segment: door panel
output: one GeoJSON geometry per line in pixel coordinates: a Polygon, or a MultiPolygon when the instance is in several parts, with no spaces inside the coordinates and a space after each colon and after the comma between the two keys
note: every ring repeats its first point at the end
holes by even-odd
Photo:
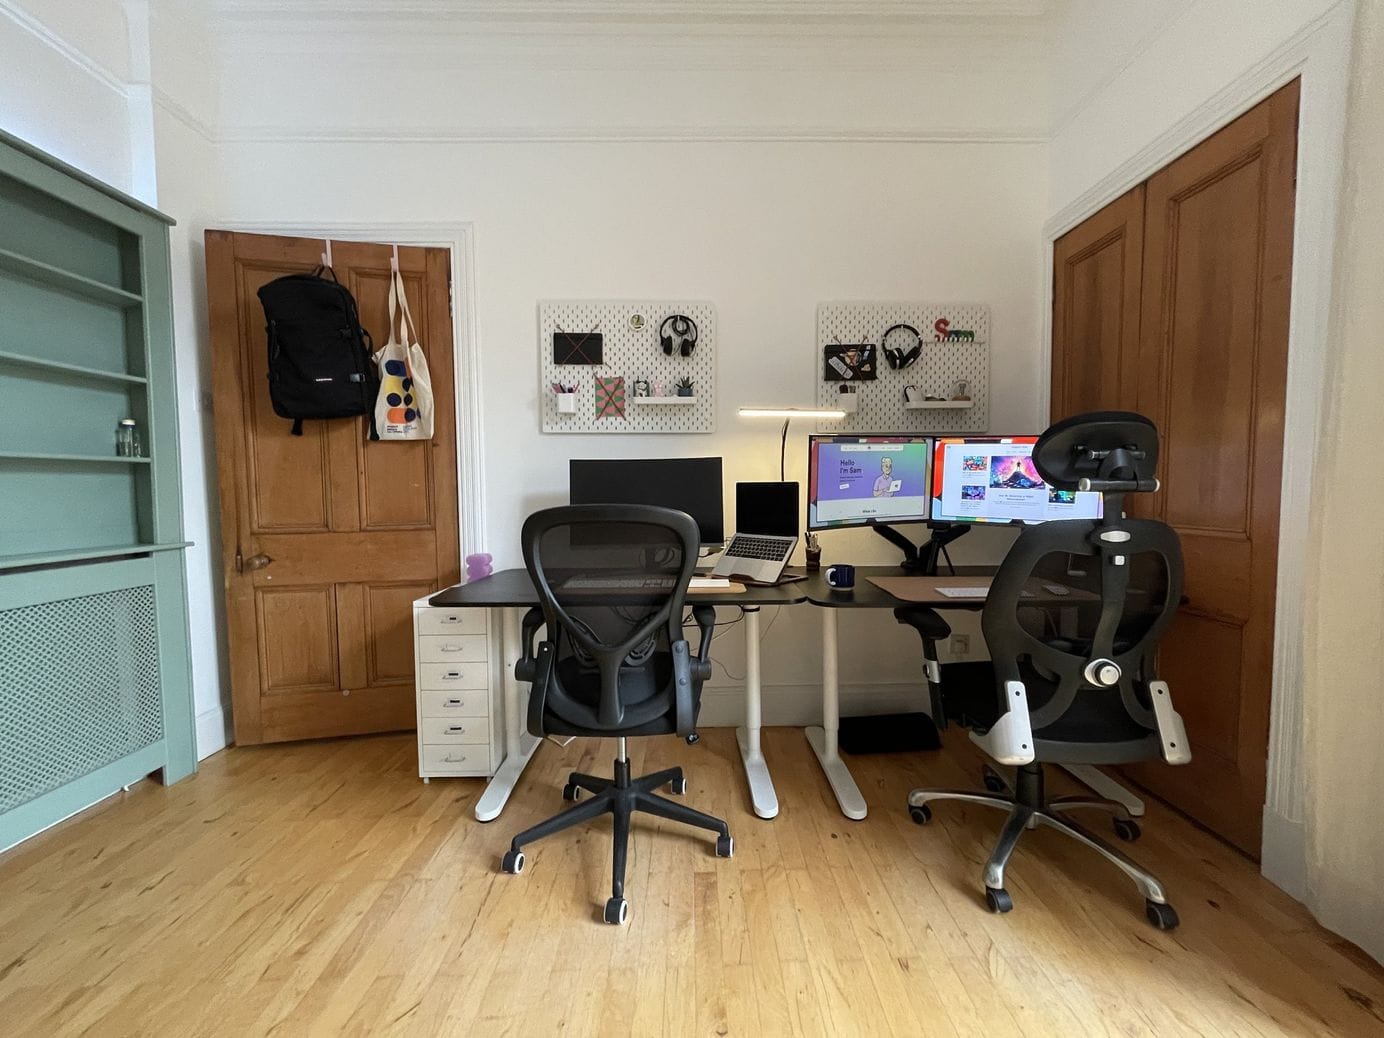
{"type": "Polygon", "coordinates": [[[1186,605],[1162,646],[1159,665],[1188,724],[1194,760],[1184,768],[1142,764],[1128,770],[1143,784],[1252,855],[1260,853],[1271,687],[1293,216],[1298,86],[1292,83],[1153,176],[1147,184],[1137,408],[1157,421],[1163,438],[1162,490],[1145,505],[1178,530],[1186,560],[1186,605]]]}
{"type": "Polygon", "coordinates": [[[370,683],[375,684],[413,680],[413,661],[412,602],[431,591],[427,584],[408,583],[404,584],[368,585],[364,586],[364,614],[366,637],[367,676],[370,683]]]}
{"type": "MultiPolygon", "coordinates": [[[[409,728],[414,722],[410,602],[459,580],[454,402],[448,253],[442,249],[401,248],[397,251],[420,341],[428,358],[435,396],[435,436],[430,443],[371,442],[368,418],[306,421],[301,438],[290,435],[291,422],[274,414],[268,396],[265,321],[255,292],[263,283],[288,273],[311,271],[318,263],[321,241],[212,231],[206,234],[225,574],[236,742],[251,743],[409,728]]],[[[356,298],[360,317],[378,347],[388,338],[387,298],[392,250],[388,245],[333,242],[334,271],[356,298]]]]}
{"type": "Polygon", "coordinates": [[[1054,312],[1053,316],[1051,414],[1053,420],[1088,411],[1132,407],[1136,392],[1140,286],[1142,257],[1144,189],[1140,184],[1054,243],[1054,312]]]}
{"type": "Polygon", "coordinates": [[[335,596],[332,587],[305,587],[261,589],[256,596],[261,655],[262,696],[338,688],[338,663],[335,596]]]}

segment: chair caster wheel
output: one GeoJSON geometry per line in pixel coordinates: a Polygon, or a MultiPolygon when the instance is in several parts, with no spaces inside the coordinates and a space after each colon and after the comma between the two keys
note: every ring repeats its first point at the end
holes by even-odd
{"type": "Polygon", "coordinates": [[[629,903],[622,897],[611,897],[607,902],[604,909],[604,920],[607,924],[618,925],[626,925],[629,914],[629,903]]]}
{"type": "Polygon", "coordinates": [[[563,786],[562,797],[564,801],[575,802],[579,799],[581,788],[573,783],[568,783],[563,786]]]}
{"type": "Polygon", "coordinates": [[[1141,830],[1138,824],[1131,819],[1117,818],[1113,820],[1114,831],[1121,840],[1128,842],[1136,841],[1141,836],[1141,830]]]}
{"type": "Polygon", "coordinates": [[[669,790],[671,794],[678,795],[686,795],[688,788],[688,784],[686,778],[684,777],[672,780],[669,784],[669,790]]]}
{"type": "Polygon", "coordinates": [[[932,813],[930,809],[927,805],[909,806],[910,816],[914,823],[921,825],[926,825],[932,820],[932,813]]]}
{"type": "Polygon", "coordinates": [[[993,913],[1006,913],[1011,911],[1013,907],[1013,900],[1004,888],[991,888],[987,887],[985,893],[986,904],[993,913]]]}
{"type": "Polygon", "coordinates": [[[687,745],[695,745],[700,739],[699,733],[693,732],[684,738],[687,745]]]}
{"type": "Polygon", "coordinates": [[[982,779],[985,789],[992,794],[1002,794],[1006,792],[1008,788],[1003,778],[996,772],[987,766],[982,769],[982,779]]]}
{"type": "Polygon", "coordinates": [[[732,836],[728,835],[718,836],[716,843],[715,852],[717,857],[725,858],[729,858],[733,856],[734,848],[734,841],[732,836]]]}
{"type": "Polygon", "coordinates": [[[1160,930],[1167,931],[1176,928],[1180,921],[1176,912],[1170,904],[1155,902],[1150,900],[1146,902],[1146,914],[1151,924],[1160,930]]]}
{"type": "Polygon", "coordinates": [[[525,866],[525,856],[522,851],[511,850],[502,855],[501,868],[504,873],[515,875],[521,874],[525,866]]]}

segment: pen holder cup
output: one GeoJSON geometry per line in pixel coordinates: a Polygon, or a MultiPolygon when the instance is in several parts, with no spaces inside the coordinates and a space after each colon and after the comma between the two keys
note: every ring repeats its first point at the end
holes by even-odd
{"type": "Polygon", "coordinates": [[[557,410],[561,414],[575,414],[576,410],[576,393],[561,393],[556,395],[557,410]]]}

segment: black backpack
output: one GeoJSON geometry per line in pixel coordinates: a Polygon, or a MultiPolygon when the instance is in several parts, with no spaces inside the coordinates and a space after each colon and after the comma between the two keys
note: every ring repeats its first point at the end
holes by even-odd
{"type": "Polygon", "coordinates": [[[368,332],[361,327],[354,297],[336,279],[330,268],[319,267],[314,273],[288,275],[265,284],[257,291],[267,320],[269,390],[273,408],[277,415],[293,420],[292,435],[302,435],[303,419],[329,419],[367,414],[373,417],[380,381],[371,357],[374,347],[368,332]]]}

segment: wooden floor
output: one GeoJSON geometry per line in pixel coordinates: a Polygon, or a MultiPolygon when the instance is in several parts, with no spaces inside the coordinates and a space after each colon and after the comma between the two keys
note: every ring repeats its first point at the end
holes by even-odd
{"type": "Polygon", "coordinates": [[[1152,806],[1134,853],[1161,877],[1183,918],[1180,930],[1162,934],[1145,923],[1142,900],[1121,873],[1047,829],[1027,833],[1006,878],[1017,907],[1009,916],[990,915],[979,896],[981,866],[1002,819],[996,811],[942,803],[931,827],[913,826],[902,806],[912,785],[977,785],[977,756],[956,736],[942,753],[852,759],[872,813],[859,823],[841,816],[800,730],[771,729],[765,743],[783,810],[769,823],[750,815],[732,732],[711,730],[696,748],[670,738],[634,742],[636,772],[682,763],[691,781],[687,803],[727,816],[737,841],[733,860],[714,858],[711,838],[645,817],[632,840],[626,929],[597,921],[609,888],[609,821],[531,846],[523,876],[499,875],[496,864],[512,833],[564,806],[558,793],[566,770],[606,771],[613,744],[543,745],[504,815],[484,826],[472,818],[479,780],[418,781],[410,735],[227,751],[205,762],[199,775],[170,789],[148,782],[0,858],[0,1033],[7,1035],[507,1034],[896,1035],[1384,1034],[1384,972],[1313,924],[1306,912],[1258,876],[1252,864],[1166,810],[1152,806]]]}

